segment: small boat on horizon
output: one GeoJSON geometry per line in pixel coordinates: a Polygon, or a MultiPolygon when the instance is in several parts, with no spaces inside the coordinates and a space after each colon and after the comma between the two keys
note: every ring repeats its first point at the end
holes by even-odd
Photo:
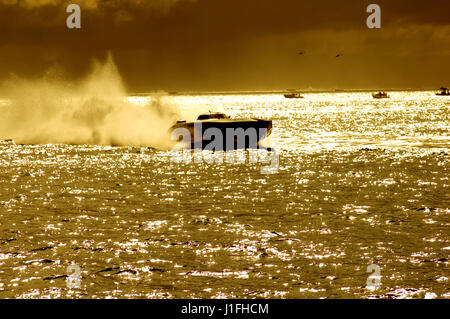
{"type": "Polygon", "coordinates": [[[440,92],[436,93],[436,95],[441,96],[450,96],[450,91],[449,89],[445,87],[441,87],[440,90],[440,92]]]}
{"type": "Polygon", "coordinates": [[[267,149],[266,147],[260,147],[259,142],[269,136],[272,131],[272,120],[268,120],[253,118],[232,119],[231,117],[219,112],[214,113],[210,112],[198,116],[197,120],[193,122],[181,121],[177,121],[169,130],[173,137],[178,138],[178,142],[184,141],[186,144],[190,144],[190,149],[210,149],[211,146],[215,150],[225,150],[248,149],[260,148],[267,149]]]}
{"type": "Polygon", "coordinates": [[[304,98],[301,94],[302,93],[295,92],[297,93],[290,93],[284,94],[284,97],[289,99],[293,99],[304,98]]]}
{"type": "Polygon", "coordinates": [[[381,91],[377,93],[373,93],[372,96],[373,98],[378,99],[389,98],[389,96],[386,92],[382,91],[381,91]]]}

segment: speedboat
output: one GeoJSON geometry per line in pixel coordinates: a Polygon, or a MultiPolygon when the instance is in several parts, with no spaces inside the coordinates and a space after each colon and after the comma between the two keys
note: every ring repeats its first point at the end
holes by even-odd
{"type": "Polygon", "coordinates": [[[436,95],[441,96],[450,96],[450,91],[449,89],[445,87],[441,87],[440,90],[440,92],[438,93],[436,93],[436,95]]]}
{"type": "Polygon", "coordinates": [[[286,93],[288,94],[284,94],[284,97],[289,99],[293,99],[304,98],[300,93],[286,93]]]}
{"type": "Polygon", "coordinates": [[[177,121],[169,130],[173,140],[186,144],[185,147],[190,147],[191,149],[222,150],[229,150],[255,148],[266,148],[260,146],[259,142],[269,136],[272,130],[272,120],[268,120],[252,118],[233,119],[229,116],[219,112],[215,113],[207,113],[199,115],[196,121],[192,122],[183,121],[177,121]]]}
{"type": "Polygon", "coordinates": [[[377,99],[388,98],[389,98],[389,95],[385,92],[381,92],[380,90],[380,92],[372,94],[373,98],[377,99]]]}

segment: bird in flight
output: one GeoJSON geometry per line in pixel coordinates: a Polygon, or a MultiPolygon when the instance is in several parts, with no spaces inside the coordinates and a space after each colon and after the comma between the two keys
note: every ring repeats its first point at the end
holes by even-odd
{"type": "Polygon", "coordinates": [[[338,58],[342,56],[344,55],[342,54],[338,54],[337,53],[336,58],[338,58]]]}
{"type": "Polygon", "coordinates": [[[300,50],[299,55],[303,55],[304,53],[305,52],[301,51],[300,50]]]}

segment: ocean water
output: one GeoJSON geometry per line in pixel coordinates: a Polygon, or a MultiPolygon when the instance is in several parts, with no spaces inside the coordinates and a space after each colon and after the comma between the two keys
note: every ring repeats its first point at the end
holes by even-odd
{"type": "MultiPolygon", "coordinates": [[[[286,99],[281,95],[221,95],[177,96],[164,98],[182,109],[200,108],[223,111],[234,117],[273,118],[274,132],[271,143],[280,158],[277,170],[267,175],[260,170],[265,164],[246,161],[238,163],[175,163],[172,152],[145,147],[78,145],[21,145],[9,140],[0,143],[0,298],[450,298],[449,265],[450,243],[450,98],[434,96],[434,92],[393,92],[390,99],[374,100],[369,93],[305,94],[305,99],[286,99]],[[68,265],[77,264],[80,271],[80,288],[68,288],[68,265]],[[378,289],[371,289],[368,266],[374,264],[378,269],[378,289]]],[[[236,155],[246,159],[249,151],[236,151],[236,155]]],[[[144,96],[130,99],[141,104],[144,96]]],[[[262,158],[272,152],[259,151],[262,158]]]]}

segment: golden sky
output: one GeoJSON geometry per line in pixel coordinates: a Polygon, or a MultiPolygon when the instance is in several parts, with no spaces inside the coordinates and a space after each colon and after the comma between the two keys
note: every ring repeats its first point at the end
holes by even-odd
{"type": "Polygon", "coordinates": [[[48,0],[0,0],[0,81],[8,78],[11,74],[27,77],[39,76],[51,69],[63,70],[66,78],[77,79],[87,72],[93,58],[104,58],[110,51],[129,90],[135,92],[146,92],[154,90],[178,91],[253,90],[362,88],[432,88],[450,84],[450,0],[314,0],[128,0],[80,0],[76,1],[48,0]],[[81,29],[67,29],[66,24],[66,5],[77,2],[82,8],[81,29]],[[372,2],[381,6],[382,29],[368,29],[366,25],[368,14],[365,9],[372,2]]]}

